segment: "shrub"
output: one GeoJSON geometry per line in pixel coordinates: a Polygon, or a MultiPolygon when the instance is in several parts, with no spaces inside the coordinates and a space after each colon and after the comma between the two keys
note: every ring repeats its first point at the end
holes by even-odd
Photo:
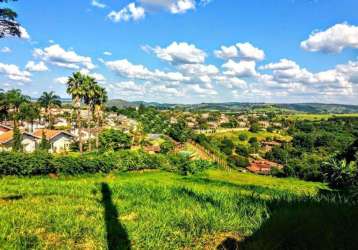
{"type": "Polygon", "coordinates": [[[246,141],[248,138],[249,137],[245,134],[240,134],[239,136],[239,140],[242,141],[246,141]]]}
{"type": "Polygon", "coordinates": [[[245,168],[249,165],[249,161],[248,158],[238,155],[234,155],[230,157],[229,157],[228,161],[229,163],[232,167],[245,168]]]}
{"type": "Polygon", "coordinates": [[[127,148],[129,148],[131,143],[131,137],[121,131],[112,129],[110,129],[103,131],[99,136],[100,146],[102,150],[111,150],[116,151],[120,149],[127,148]]]}
{"type": "Polygon", "coordinates": [[[160,152],[166,154],[170,152],[174,149],[174,145],[173,142],[172,142],[168,140],[167,140],[161,144],[160,147],[160,152]]]}

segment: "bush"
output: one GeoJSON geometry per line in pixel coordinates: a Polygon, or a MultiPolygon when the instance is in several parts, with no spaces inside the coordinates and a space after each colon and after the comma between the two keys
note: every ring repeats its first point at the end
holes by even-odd
{"type": "Polygon", "coordinates": [[[160,152],[166,154],[170,152],[174,149],[175,145],[173,144],[174,143],[168,140],[167,140],[161,144],[160,147],[160,152]]]}
{"type": "Polygon", "coordinates": [[[249,137],[245,134],[240,134],[239,136],[239,140],[242,141],[246,141],[248,138],[249,137]]]}
{"type": "Polygon", "coordinates": [[[249,161],[248,158],[241,156],[234,155],[234,156],[229,157],[228,161],[229,163],[232,167],[245,168],[249,165],[249,161]]]}
{"type": "Polygon", "coordinates": [[[238,144],[236,147],[235,152],[239,155],[246,157],[249,155],[249,151],[248,147],[244,146],[245,145],[238,144]]]}
{"type": "Polygon", "coordinates": [[[102,150],[106,151],[111,150],[116,151],[120,149],[125,149],[130,147],[131,141],[131,137],[121,131],[112,129],[110,129],[103,131],[99,136],[100,146],[102,150]]]}

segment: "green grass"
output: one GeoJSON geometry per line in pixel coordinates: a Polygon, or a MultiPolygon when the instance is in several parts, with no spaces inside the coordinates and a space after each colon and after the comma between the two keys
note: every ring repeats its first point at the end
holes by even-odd
{"type": "MultiPolygon", "coordinates": [[[[325,203],[318,198],[321,189],[327,189],[325,185],[292,179],[280,179],[232,171],[208,170],[202,175],[186,177],[171,173],[157,171],[129,173],[105,176],[62,177],[57,180],[45,177],[25,178],[7,177],[0,180],[0,249],[124,249],[130,244],[132,249],[213,249],[229,236],[235,236],[237,240],[247,238],[240,243],[248,249],[263,249],[260,244],[276,234],[288,229],[301,233],[302,224],[310,220],[310,216],[314,216],[314,222],[319,221],[322,228],[341,228],[330,222],[332,212],[340,216],[342,210],[348,216],[358,209],[349,209],[348,205],[325,203]],[[309,208],[299,217],[301,221],[294,220],[296,208],[309,208]],[[324,218],[316,216],[317,210],[322,205],[325,209],[324,218]],[[283,222],[279,215],[283,211],[283,222]]],[[[356,225],[350,229],[357,231],[356,225]]],[[[279,242],[285,242],[277,236],[279,242]]]]}

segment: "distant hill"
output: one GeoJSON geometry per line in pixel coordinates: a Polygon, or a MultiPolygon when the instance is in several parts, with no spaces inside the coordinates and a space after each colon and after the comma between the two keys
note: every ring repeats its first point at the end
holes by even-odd
{"type": "Polygon", "coordinates": [[[282,109],[288,111],[300,112],[318,114],[324,114],[328,113],[333,114],[354,113],[358,113],[358,105],[329,104],[317,103],[303,103],[281,104],[259,103],[244,103],[238,102],[216,103],[187,104],[174,104],[151,102],[138,101],[132,102],[127,101],[120,99],[113,99],[108,102],[107,105],[109,107],[115,106],[119,108],[132,107],[137,107],[142,104],[145,106],[151,106],[163,109],[178,108],[182,108],[186,110],[199,111],[218,111],[235,112],[254,109],[259,110],[273,110],[282,109]]]}

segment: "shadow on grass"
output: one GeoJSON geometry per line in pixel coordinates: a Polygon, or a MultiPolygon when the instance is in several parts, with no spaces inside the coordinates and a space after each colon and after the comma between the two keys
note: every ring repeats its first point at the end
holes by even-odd
{"type": "Polygon", "coordinates": [[[267,204],[271,212],[269,218],[262,224],[260,228],[249,237],[240,242],[232,238],[226,239],[216,248],[220,250],[233,250],[237,249],[244,250],[257,250],[265,249],[269,250],[290,249],[322,249],[326,250],[335,249],[358,249],[358,206],[352,204],[328,201],[323,200],[319,201],[313,200],[297,200],[288,202],[283,200],[270,202],[267,204]]]}
{"type": "Polygon", "coordinates": [[[131,249],[130,242],[127,231],[119,221],[119,214],[117,209],[113,202],[112,197],[112,193],[107,183],[102,183],[101,186],[102,198],[102,202],[104,209],[104,213],[106,229],[107,237],[107,245],[109,250],[119,250],[131,249]]]}
{"type": "Polygon", "coordinates": [[[14,201],[19,200],[24,198],[23,195],[10,195],[12,196],[0,197],[0,200],[7,201],[14,201]]]}

